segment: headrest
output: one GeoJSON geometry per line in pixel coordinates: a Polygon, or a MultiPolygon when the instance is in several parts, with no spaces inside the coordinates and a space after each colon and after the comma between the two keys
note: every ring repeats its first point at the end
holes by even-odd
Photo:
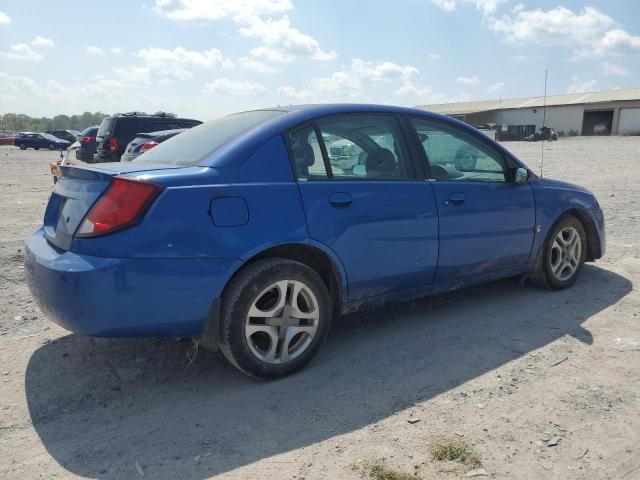
{"type": "Polygon", "coordinates": [[[393,175],[396,170],[396,163],[394,155],[389,149],[381,148],[374,149],[367,155],[366,166],[367,175],[375,176],[376,175],[393,175]]]}

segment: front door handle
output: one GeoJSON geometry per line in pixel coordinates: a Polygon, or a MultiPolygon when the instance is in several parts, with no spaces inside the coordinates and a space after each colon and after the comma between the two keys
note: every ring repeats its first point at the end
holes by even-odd
{"type": "Polygon", "coordinates": [[[459,204],[463,203],[466,199],[466,197],[463,193],[459,192],[454,192],[450,194],[449,199],[446,203],[447,205],[450,202],[454,204],[459,204]]]}
{"type": "Polygon", "coordinates": [[[343,208],[348,206],[352,203],[353,199],[350,193],[343,192],[337,192],[331,194],[329,199],[331,204],[337,208],[343,208]]]}

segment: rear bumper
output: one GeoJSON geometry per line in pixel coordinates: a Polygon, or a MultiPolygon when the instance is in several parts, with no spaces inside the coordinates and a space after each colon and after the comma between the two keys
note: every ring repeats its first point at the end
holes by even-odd
{"type": "Polygon", "coordinates": [[[91,151],[82,149],[78,149],[75,153],[76,159],[89,163],[93,163],[94,155],[91,151]]]}
{"type": "Polygon", "coordinates": [[[48,243],[41,228],[27,241],[25,251],[25,270],[28,284],[34,298],[48,318],[64,328],[84,335],[108,337],[188,337],[201,335],[213,305],[237,265],[238,260],[214,259],[142,259],[97,257],[57,251],[48,243]]]}

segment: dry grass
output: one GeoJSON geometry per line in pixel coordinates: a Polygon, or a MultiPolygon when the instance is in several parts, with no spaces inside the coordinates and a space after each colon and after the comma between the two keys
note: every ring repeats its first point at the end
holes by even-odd
{"type": "Polygon", "coordinates": [[[469,469],[473,469],[481,467],[482,463],[479,455],[468,443],[463,440],[458,439],[440,438],[431,443],[430,451],[432,458],[437,461],[450,461],[459,462],[469,469]]]}
{"type": "Polygon", "coordinates": [[[417,473],[412,474],[391,468],[387,466],[381,461],[376,461],[374,462],[367,462],[354,466],[354,468],[373,480],[421,480],[421,477],[417,475],[417,473]]]}

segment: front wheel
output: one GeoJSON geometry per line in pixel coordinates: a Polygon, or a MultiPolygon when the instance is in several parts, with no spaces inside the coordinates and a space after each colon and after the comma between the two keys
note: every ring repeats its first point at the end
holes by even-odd
{"type": "Polygon", "coordinates": [[[302,263],[286,259],[275,258],[258,261],[250,265],[236,275],[227,288],[222,300],[220,348],[225,357],[235,366],[246,374],[257,378],[270,379],[291,374],[306,365],[319,350],[329,331],[331,319],[331,301],[326,285],[316,272],[302,263]]]}
{"type": "Polygon", "coordinates": [[[544,288],[553,289],[562,289],[570,287],[576,280],[585,262],[587,245],[584,227],[578,219],[567,214],[558,221],[546,240],[539,255],[534,271],[530,277],[534,284],[544,288]]]}

